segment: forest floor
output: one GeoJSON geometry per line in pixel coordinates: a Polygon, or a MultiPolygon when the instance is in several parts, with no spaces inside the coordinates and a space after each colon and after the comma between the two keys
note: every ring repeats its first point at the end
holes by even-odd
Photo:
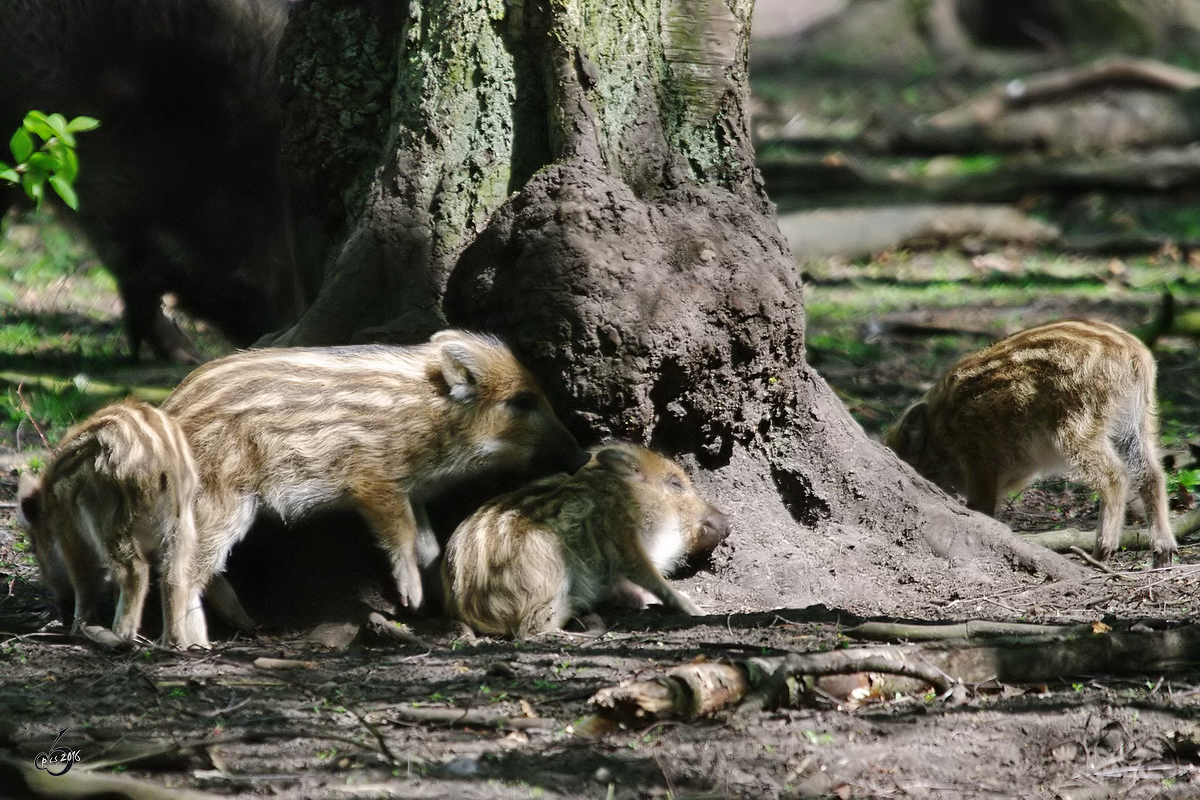
{"type": "MultiPolygon", "coordinates": [[[[605,613],[606,634],[566,633],[518,643],[470,637],[438,617],[407,619],[406,638],[396,639],[362,624],[368,606],[389,609],[377,599],[329,604],[309,578],[295,578],[282,595],[306,625],[271,626],[255,639],[220,636],[211,652],[174,653],[149,645],[117,653],[70,635],[60,626],[15,521],[16,466],[40,455],[34,418],[53,440],[65,423],[127,387],[163,393],[179,375],[160,366],[136,370],[121,361],[115,307],[86,270],[67,279],[17,279],[0,333],[11,415],[0,483],[0,797],[51,797],[86,791],[150,798],[145,785],[178,792],[294,798],[432,797],[595,798],[948,797],[1192,797],[1200,794],[1200,672],[1194,651],[1164,653],[1166,667],[1120,672],[1099,664],[1032,681],[974,680],[953,694],[889,683],[873,672],[822,681],[786,707],[737,713],[735,704],[699,719],[610,719],[588,701],[599,690],[686,664],[848,650],[861,646],[854,609],[723,607],[716,598],[738,576],[703,566],[679,582],[711,615],[686,621],[658,611],[605,613]],[[80,760],[65,776],[31,769],[36,755],[77,750],[80,760]],[[64,409],[50,401],[74,396],[64,409]]],[[[1178,264],[1161,257],[1127,265],[1012,252],[1021,273],[982,270],[971,256],[946,252],[894,253],[861,265],[828,261],[805,265],[810,357],[867,430],[876,435],[952,361],[1005,332],[1063,316],[1095,316],[1134,328],[1154,316],[1164,279],[1185,302],[1193,291],[1178,264]]],[[[917,624],[971,620],[1104,624],[1129,635],[1188,635],[1200,585],[1200,545],[1185,539],[1176,567],[1150,572],[1144,552],[1122,552],[1109,572],[1066,584],[1015,574],[1010,586],[954,586],[902,613],[917,624]]],[[[1194,504],[1188,444],[1200,440],[1200,372],[1194,340],[1168,337],[1158,344],[1164,445],[1178,459],[1171,483],[1177,514],[1194,504]]],[[[1088,490],[1057,480],[1036,485],[1007,505],[1001,517],[1017,528],[1094,527],[1096,502],[1088,490]]],[[[343,555],[352,568],[371,545],[343,555]]],[[[268,622],[278,610],[250,608],[268,622]]],[[[263,537],[269,552],[285,543],[263,537]]]]}
{"type": "MultiPolygon", "coordinates": [[[[274,582],[275,604],[249,608],[264,626],[254,639],[227,634],[215,619],[212,651],[178,653],[147,644],[129,651],[110,651],[63,630],[16,522],[17,470],[45,453],[69,424],[126,392],[160,401],[188,370],[170,365],[132,365],[125,359],[113,283],[61,228],[12,223],[0,244],[0,800],[11,797],[544,798],[1143,798],[1200,796],[1200,652],[1168,643],[1196,641],[1195,610],[1200,604],[1200,541],[1184,537],[1176,566],[1151,572],[1145,552],[1128,551],[1080,580],[1055,582],[1020,573],[985,586],[950,581],[923,596],[888,586],[862,585],[862,608],[815,607],[782,588],[769,600],[747,601],[722,552],[677,581],[710,615],[684,620],[653,609],[640,613],[604,611],[607,633],[562,633],[519,643],[470,637],[437,616],[408,618],[399,638],[366,624],[366,612],[395,610],[384,598],[347,592],[331,600],[331,572],[379,573],[381,556],[351,521],[335,547],[291,573],[280,562],[300,546],[300,533],[258,535],[257,552],[242,556],[243,581],[274,582]],[[823,679],[786,704],[757,711],[732,704],[700,718],[611,719],[589,700],[601,689],[660,675],[678,665],[722,661],[754,665],[786,654],[852,652],[874,644],[858,627],[871,607],[889,607],[915,627],[889,641],[908,642],[936,623],[995,621],[1096,626],[1074,642],[1149,642],[1141,667],[1115,669],[1110,659],[1045,670],[1045,677],[1017,680],[1012,665],[946,692],[883,679],[872,667],[842,679],[823,679]],[[32,769],[37,755],[77,751],[80,762],[62,776],[32,769]],[[898,607],[888,596],[919,598],[898,607]]],[[[1074,258],[1041,251],[950,247],[942,250],[885,252],[863,262],[828,259],[799,264],[805,279],[808,358],[870,435],[877,437],[959,357],[1013,331],[1053,319],[1087,316],[1137,329],[1155,316],[1168,286],[1184,314],[1200,303],[1193,253],[1170,250],[1138,258],[1074,258]]],[[[759,101],[786,123],[801,120],[810,139],[836,138],[860,131],[871,108],[908,105],[919,111],[944,107],[942,84],[897,87],[897,75],[862,80],[788,73],[755,86],[759,101]],[[811,98],[788,95],[794,85],[808,88],[811,98]]],[[[1173,515],[1193,510],[1200,475],[1190,446],[1200,443],[1200,348],[1194,338],[1168,335],[1157,342],[1163,449],[1170,456],[1173,515]]],[[[1066,227],[1138,229],[1162,221],[1168,236],[1195,241],[1200,227],[1196,198],[1129,199],[1084,195],[1059,203],[1035,196],[1028,205],[1066,227]]],[[[1006,504],[999,517],[1016,529],[1095,528],[1096,500],[1088,489],[1055,479],[1037,484],[1006,504]]],[[[781,208],[810,208],[821,199],[775,197],[781,208]]],[[[211,355],[222,347],[199,330],[211,355]]],[[[929,651],[962,644],[933,641],[929,651]]]]}

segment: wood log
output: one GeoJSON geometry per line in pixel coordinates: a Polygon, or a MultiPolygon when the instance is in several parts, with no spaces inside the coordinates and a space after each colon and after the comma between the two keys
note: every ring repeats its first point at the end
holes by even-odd
{"type": "MultiPolygon", "coordinates": [[[[741,699],[743,715],[757,710],[800,702],[805,696],[798,689],[801,676],[867,673],[902,675],[918,679],[942,693],[960,691],[963,686],[987,684],[1044,684],[1098,675],[1161,675],[1192,671],[1200,664],[1200,627],[1190,625],[1168,630],[1114,630],[1100,623],[1091,625],[1057,626],[1024,625],[1006,628],[1024,634],[983,645],[961,640],[937,646],[915,645],[852,648],[823,653],[795,653],[784,657],[758,658],[724,664],[707,662],[678,666],[662,676],[602,689],[590,700],[602,716],[625,721],[671,718],[688,719],[710,714],[741,699]]],[[[904,638],[923,638],[921,634],[906,628],[904,638]]],[[[993,623],[996,634],[1006,629],[1003,623],[993,623]]]]}

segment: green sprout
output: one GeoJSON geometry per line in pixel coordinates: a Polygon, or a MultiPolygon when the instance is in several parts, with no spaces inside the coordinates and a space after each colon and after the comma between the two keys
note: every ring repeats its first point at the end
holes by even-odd
{"type": "Polygon", "coordinates": [[[73,185],[79,171],[75,134],[95,129],[100,123],[92,117],[81,116],[68,120],[61,114],[48,114],[38,111],[30,111],[10,139],[10,149],[15,159],[13,166],[0,161],[0,180],[21,185],[28,196],[40,207],[45,197],[45,187],[48,183],[68,207],[78,209],[78,199],[73,185]]]}

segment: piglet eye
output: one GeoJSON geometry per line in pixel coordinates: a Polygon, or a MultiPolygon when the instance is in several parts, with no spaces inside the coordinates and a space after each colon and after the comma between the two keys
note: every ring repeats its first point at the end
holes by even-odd
{"type": "Polygon", "coordinates": [[[535,393],[528,391],[521,391],[507,401],[510,408],[519,413],[529,413],[537,410],[539,405],[538,398],[535,393]]]}

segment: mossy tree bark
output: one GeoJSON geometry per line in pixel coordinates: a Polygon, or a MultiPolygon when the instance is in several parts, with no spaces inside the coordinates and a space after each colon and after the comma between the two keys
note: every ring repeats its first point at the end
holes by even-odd
{"type": "Polygon", "coordinates": [[[737,530],[716,558],[717,579],[688,587],[713,608],[829,602],[863,611],[896,611],[978,582],[1007,576],[1016,562],[1055,575],[1074,574],[1069,562],[1019,542],[997,523],[959,509],[863,434],[820,378],[805,365],[802,287],[754,165],[748,130],[747,51],[752,0],[509,0],[414,1],[399,12],[330,0],[310,0],[296,7],[285,38],[283,72],[293,81],[288,154],[298,174],[297,187],[335,245],[318,302],[277,344],[420,340],[446,324],[494,331],[510,342],[543,382],[564,419],[585,443],[610,435],[648,443],[691,463],[703,492],[733,513],[737,530]]]}

